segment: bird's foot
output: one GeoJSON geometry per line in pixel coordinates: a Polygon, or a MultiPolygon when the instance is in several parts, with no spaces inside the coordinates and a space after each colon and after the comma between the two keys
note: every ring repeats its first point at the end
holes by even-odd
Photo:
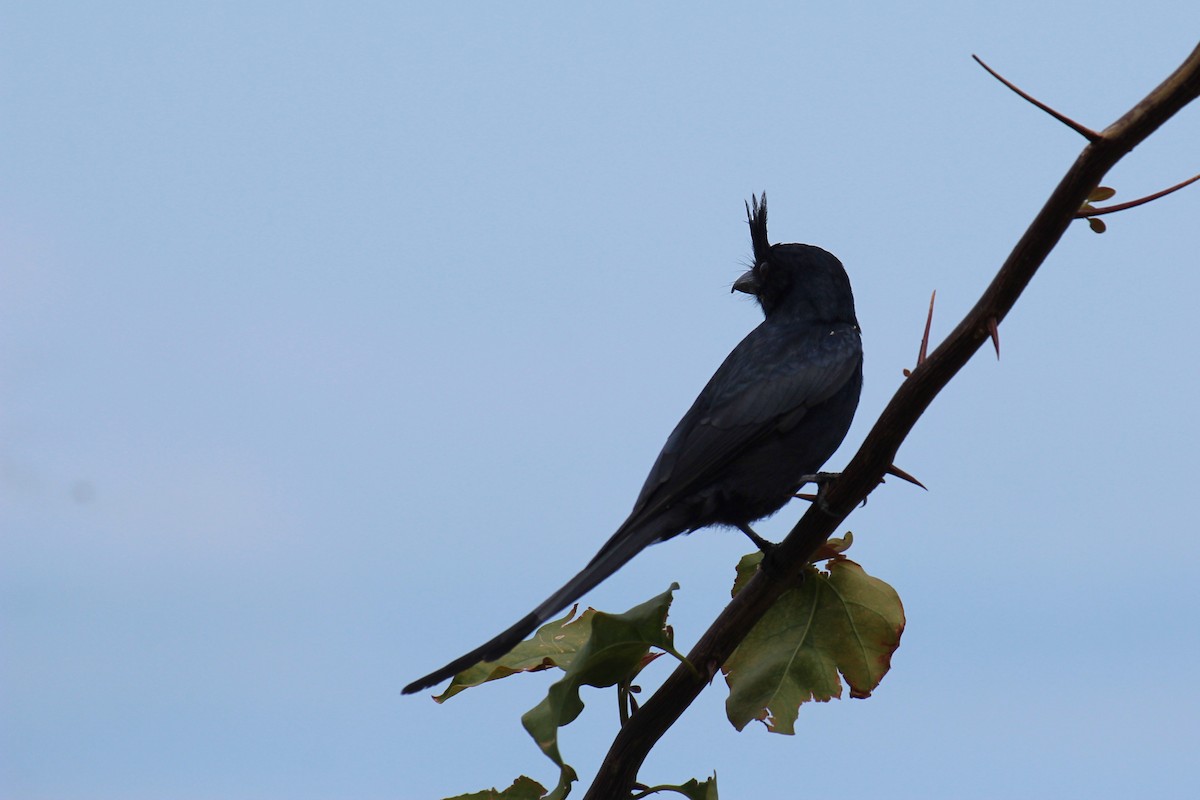
{"type": "Polygon", "coordinates": [[[820,472],[801,476],[799,487],[812,482],[818,487],[816,495],[796,494],[796,498],[807,499],[816,504],[824,511],[829,512],[825,502],[825,496],[829,485],[840,477],[841,473],[827,472],[820,472]]]}
{"type": "MultiPolygon", "coordinates": [[[[831,473],[823,472],[802,476],[798,489],[807,483],[816,483],[819,491],[815,494],[796,492],[793,497],[813,502],[823,501],[824,495],[828,484],[840,477],[841,473],[831,473]]],[[[900,478],[923,489],[928,490],[926,486],[916,478],[893,464],[886,469],[886,473],[900,478]]],[[[862,505],[866,506],[867,498],[863,498],[862,505]]],[[[880,478],[880,484],[884,483],[884,479],[880,478]]]]}
{"type": "Polygon", "coordinates": [[[818,472],[818,473],[803,475],[800,480],[800,486],[809,483],[813,483],[817,485],[819,489],[824,487],[824,485],[834,481],[842,474],[839,472],[818,472]]]}
{"type": "Polygon", "coordinates": [[[755,545],[762,552],[763,557],[760,563],[760,568],[767,572],[778,576],[782,574],[777,559],[777,553],[779,545],[761,537],[746,524],[736,525],[755,545]]]}

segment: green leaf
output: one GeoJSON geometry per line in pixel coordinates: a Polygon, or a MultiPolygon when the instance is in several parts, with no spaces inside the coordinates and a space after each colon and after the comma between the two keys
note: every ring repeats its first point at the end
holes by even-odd
{"type": "Polygon", "coordinates": [[[570,794],[571,784],[578,779],[575,770],[569,765],[563,763],[560,767],[560,778],[554,790],[545,796],[545,800],[564,800],[570,794]]]}
{"type": "Polygon", "coordinates": [[[575,620],[574,616],[578,606],[574,606],[565,616],[545,624],[529,639],[519,644],[509,653],[496,661],[480,663],[457,674],[445,691],[433,699],[440,703],[468,688],[523,672],[536,672],[553,667],[566,668],[591,634],[592,617],[596,612],[589,608],[575,620]]]}
{"type": "Polygon", "coordinates": [[[458,794],[445,800],[540,800],[546,796],[546,787],[530,778],[522,775],[501,793],[494,789],[488,789],[484,792],[476,792],[472,794],[458,794]]]}
{"type": "MultiPolygon", "coordinates": [[[[867,698],[889,669],[891,656],[898,646],[905,622],[900,598],[889,585],[867,574],[857,563],[839,556],[829,561],[826,572],[810,566],[799,586],[786,592],[752,630],[722,668],[731,691],[726,704],[729,721],[740,731],[754,718],[764,722],[771,732],[792,734],[800,705],[813,700],[824,702],[841,695],[842,687],[839,674],[846,679],[852,697],[867,698]]],[[[762,556],[744,558],[738,568],[735,594],[749,577],[742,572],[762,556]]]]}
{"type": "Polygon", "coordinates": [[[500,791],[493,789],[480,792],[455,796],[446,800],[541,800],[546,794],[545,788],[535,781],[522,775],[507,789],[500,791]]]}
{"type": "Polygon", "coordinates": [[[1097,217],[1088,217],[1088,223],[1092,231],[1098,234],[1104,233],[1107,228],[1106,223],[1101,219],[1097,217]]]}
{"type": "Polygon", "coordinates": [[[1088,200],[1090,202],[1101,202],[1111,198],[1116,194],[1115,190],[1109,187],[1099,186],[1089,195],[1088,200]]]}
{"type": "Polygon", "coordinates": [[[830,537],[825,543],[814,558],[813,562],[823,561],[842,554],[852,546],[853,542],[853,532],[847,531],[845,537],[830,537]]]}
{"type": "Polygon", "coordinates": [[[739,594],[755,573],[763,557],[763,552],[755,552],[742,556],[735,569],[735,581],[731,592],[731,596],[735,596],[739,594]]]}
{"type": "Polygon", "coordinates": [[[657,785],[646,789],[636,796],[643,797],[654,793],[668,791],[683,795],[691,800],[718,800],[716,776],[714,772],[713,777],[701,783],[694,778],[682,785],[657,785]]]}
{"type": "Polygon", "coordinates": [[[522,717],[522,723],[544,753],[560,767],[563,773],[555,793],[569,789],[569,783],[576,779],[574,771],[563,760],[558,749],[557,734],[559,728],[568,724],[578,717],[584,706],[579,694],[580,686],[607,687],[623,681],[629,681],[640,671],[650,647],[655,646],[684,660],[674,649],[671,630],[665,623],[674,590],[678,589],[678,584],[673,584],[666,592],[620,615],[595,612],[591,618],[591,635],[565,667],[565,675],[550,688],[546,698],[522,717]]]}

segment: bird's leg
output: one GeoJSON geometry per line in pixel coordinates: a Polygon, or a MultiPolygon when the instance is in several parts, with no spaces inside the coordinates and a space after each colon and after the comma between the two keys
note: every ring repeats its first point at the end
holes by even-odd
{"type": "Polygon", "coordinates": [[[736,525],[754,544],[764,555],[768,555],[777,545],[761,537],[746,524],[743,523],[736,525]]]}

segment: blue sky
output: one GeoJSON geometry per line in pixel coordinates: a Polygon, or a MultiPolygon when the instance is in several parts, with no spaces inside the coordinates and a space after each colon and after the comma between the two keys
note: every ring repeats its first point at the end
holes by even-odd
{"type": "MultiPolygon", "coordinates": [[[[866,382],[857,422],[830,468],[843,465],[914,360],[930,291],[937,289],[936,340],[970,307],[1083,142],[1014,97],[970,61],[973,52],[1037,96],[1093,127],[1113,122],[1196,46],[1200,8],[1181,0],[1137,3],[758,4],[755,10],[663,4],[604,7],[278,3],[8,4],[0,37],[0,792],[7,798],[433,798],[556,774],[518,725],[551,676],[487,686],[440,706],[398,688],[515,620],[583,564],[626,514],[662,441],[721,359],[760,318],[752,302],[727,290],[750,256],[741,203],[753,192],[769,192],[772,240],[818,243],[844,260],[855,288],[866,349],[866,382]]],[[[1002,327],[1003,359],[982,352],[932,406],[897,458],[930,492],[889,481],[849,521],[856,560],[900,591],[910,622],[892,670],[873,698],[804,708],[794,738],[729,727],[719,684],[708,690],[654,751],[641,776],[654,783],[718,773],[724,797],[819,795],[965,798],[1194,796],[1200,696],[1189,667],[1200,655],[1200,553],[1193,512],[1200,189],[1113,217],[1103,237],[1075,225],[1002,327]]],[[[672,616],[685,649],[723,605],[744,540],[739,533],[704,531],[646,551],[587,600],[620,611],[680,581],[672,616]]],[[[1120,201],[1154,191],[1199,171],[1200,107],[1188,108],[1108,177],[1120,201]]],[[[588,777],[616,728],[611,699],[598,691],[561,740],[564,756],[588,777]]],[[[788,508],[760,530],[778,538],[802,510],[788,508]]]]}

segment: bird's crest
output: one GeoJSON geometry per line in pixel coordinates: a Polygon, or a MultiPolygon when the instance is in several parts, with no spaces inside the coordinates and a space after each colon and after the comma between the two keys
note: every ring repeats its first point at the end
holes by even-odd
{"type": "Polygon", "coordinates": [[[767,260],[770,247],[767,235],[767,203],[765,191],[761,195],[761,199],[757,199],[752,196],[746,207],[752,242],[755,266],[767,260]]]}

